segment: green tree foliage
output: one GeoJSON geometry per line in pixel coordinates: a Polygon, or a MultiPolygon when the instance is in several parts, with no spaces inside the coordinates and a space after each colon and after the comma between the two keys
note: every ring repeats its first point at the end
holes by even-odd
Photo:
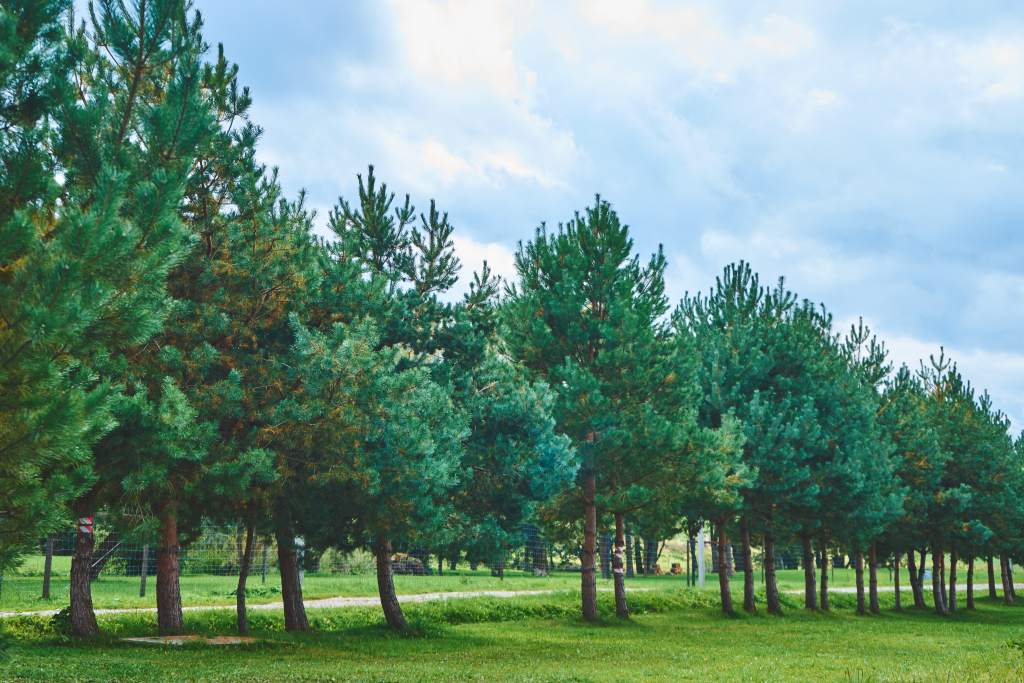
{"type": "MultiPolygon", "coordinates": [[[[180,2],[142,3],[152,10],[144,23],[112,2],[101,3],[91,36],[83,30],[73,31],[69,3],[28,1],[2,4],[0,26],[4,32],[2,69],[4,174],[2,180],[2,289],[3,405],[3,477],[17,473],[18,482],[0,486],[5,530],[2,557],[10,563],[28,535],[42,535],[67,518],[65,504],[83,494],[91,483],[89,445],[114,425],[108,415],[112,397],[108,353],[142,343],[157,331],[166,315],[165,277],[186,252],[191,240],[177,215],[195,149],[212,132],[213,118],[199,95],[199,24],[188,22],[180,2]],[[70,29],[62,31],[58,22],[66,18],[70,29]]],[[[82,534],[82,553],[91,549],[91,534],[82,534]]],[[[75,625],[86,632],[94,629],[94,618],[75,625]]]]}
{"type": "MultiPolygon", "coordinates": [[[[584,618],[597,619],[594,553],[599,513],[608,512],[615,515],[617,548],[623,547],[623,516],[664,498],[678,496],[683,487],[725,476],[719,460],[736,449],[730,438],[696,427],[694,410],[698,394],[688,357],[677,352],[661,319],[668,309],[663,278],[666,261],[659,250],[644,267],[633,253],[633,241],[609,203],[597,196],[593,206],[550,234],[542,224],[532,241],[520,246],[515,259],[520,281],[509,288],[504,308],[509,353],[557,391],[554,412],[559,431],[571,438],[580,451],[582,461],[575,486],[567,490],[557,505],[572,516],[584,515],[582,609],[584,618]]],[[[620,551],[616,551],[617,614],[627,617],[620,551]]]]}

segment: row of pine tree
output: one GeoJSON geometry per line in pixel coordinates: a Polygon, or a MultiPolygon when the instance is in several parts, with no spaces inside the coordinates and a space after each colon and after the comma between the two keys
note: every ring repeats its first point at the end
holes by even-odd
{"type": "MultiPolygon", "coordinates": [[[[304,196],[284,197],[276,173],[255,161],[262,130],[248,118],[252,99],[222,49],[211,59],[199,16],[185,0],[97,0],[83,22],[67,0],[1,0],[0,13],[0,570],[14,567],[39,538],[102,512],[106,522],[156,546],[158,624],[163,633],[184,629],[178,580],[180,548],[198,537],[204,520],[245,525],[247,537],[238,593],[239,630],[246,632],[244,589],[255,537],[276,538],[287,629],[308,630],[300,581],[300,546],[375,553],[382,609],[391,627],[407,627],[390,575],[395,547],[473,545],[483,557],[498,558],[527,520],[581,550],[583,617],[597,618],[595,555],[597,533],[612,529],[617,615],[628,617],[622,558],[627,524],[656,539],[708,521],[717,529],[723,610],[733,611],[724,555],[729,534],[739,534],[743,553],[745,609],[756,610],[751,543],[764,544],[768,612],[782,611],[775,579],[774,544],[797,539],[804,545],[808,608],[829,608],[825,567],[818,590],[812,554],[842,547],[870,566],[872,610],[878,557],[907,557],[915,603],[923,606],[923,558],[932,555],[935,609],[956,609],[956,560],[999,557],[1004,566],[1024,548],[1024,449],[1006,436],[1010,423],[941,356],[914,372],[887,364],[885,350],[862,324],[838,334],[827,311],[778,285],[766,289],[746,263],[729,266],[706,296],[687,296],[673,310],[664,292],[664,255],[641,261],[615,211],[602,199],[552,231],[543,226],[516,253],[517,282],[502,284],[483,263],[460,301],[450,302],[460,272],[447,213],[399,199],[369,170],[351,204],[342,198],[326,218],[330,239],[317,238],[304,196]]],[[[82,636],[98,632],[89,587],[95,536],[84,521],[76,537],[71,580],[71,622],[82,636]]]]}

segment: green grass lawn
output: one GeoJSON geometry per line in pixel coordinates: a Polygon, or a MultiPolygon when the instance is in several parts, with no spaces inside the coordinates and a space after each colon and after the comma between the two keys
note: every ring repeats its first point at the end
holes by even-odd
{"type": "MultiPolygon", "coordinates": [[[[448,571],[442,576],[395,576],[396,591],[400,594],[497,590],[570,590],[579,588],[580,573],[554,573],[548,577],[536,577],[526,572],[506,571],[504,580],[490,576],[489,570],[470,571],[465,568],[454,572],[448,571]]],[[[0,601],[0,612],[59,609],[68,604],[67,577],[70,567],[70,557],[54,557],[50,600],[41,600],[42,576],[5,576],[0,601]]],[[[155,576],[147,577],[147,597],[139,598],[139,577],[102,576],[92,584],[94,607],[98,609],[139,608],[155,608],[155,576]]],[[[312,573],[306,576],[303,589],[305,599],[336,597],[364,597],[377,595],[376,577],[372,574],[346,575],[312,573]]],[[[234,605],[235,599],[231,594],[237,584],[237,576],[186,575],[180,581],[184,606],[234,605]]],[[[264,584],[259,573],[249,578],[249,604],[262,604],[280,601],[280,580],[277,574],[268,574],[264,584]]],[[[686,577],[665,575],[628,579],[626,585],[636,588],[685,587],[686,577]]],[[[802,590],[804,586],[803,570],[778,570],[779,590],[802,590]]],[[[856,585],[854,569],[830,570],[830,587],[847,587],[856,585]]],[[[743,574],[736,574],[730,579],[733,592],[742,592],[743,574]]],[[[893,586],[887,569],[878,572],[880,587],[893,586]]],[[[706,587],[717,588],[717,574],[706,575],[706,587]]],[[[976,582],[987,580],[981,564],[976,569],[976,582]]],[[[598,577],[598,587],[610,589],[613,581],[598,577]]],[[[908,576],[905,568],[902,572],[903,587],[908,587],[908,576]]],[[[757,586],[762,586],[763,574],[756,572],[757,586]]],[[[959,578],[962,583],[966,576],[966,568],[961,568],[959,578]]]]}
{"type": "MultiPolygon", "coordinates": [[[[1024,637],[1024,610],[982,600],[976,613],[962,611],[946,620],[924,612],[893,613],[889,595],[882,616],[859,617],[853,614],[853,596],[838,596],[833,614],[804,614],[796,596],[785,596],[786,617],[746,616],[726,618],[715,607],[715,591],[663,589],[630,597],[636,616],[627,624],[614,619],[610,595],[601,595],[602,624],[585,624],[578,620],[578,594],[511,598],[476,598],[407,605],[406,612],[418,636],[405,638],[383,629],[379,610],[364,608],[318,610],[312,616],[314,633],[284,634],[280,612],[253,613],[252,628],[261,643],[242,647],[187,646],[174,648],[123,644],[118,638],[129,635],[151,635],[156,628],[151,614],[113,615],[99,618],[105,635],[86,644],[53,632],[39,616],[7,619],[4,628],[18,640],[0,667],[0,681],[397,681],[412,683],[418,681],[630,681],[1024,681],[1024,659],[1019,644],[1024,637]]],[[[187,612],[186,627],[195,634],[231,634],[233,625],[231,612],[187,612]]]]}

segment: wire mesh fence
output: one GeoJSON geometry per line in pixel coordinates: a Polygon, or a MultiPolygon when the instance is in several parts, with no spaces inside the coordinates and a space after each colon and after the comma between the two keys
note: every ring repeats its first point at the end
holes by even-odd
{"type": "MultiPolygon", "coordinates": [[[[452,574],[476,574],[504,578],[506,574],[540,576],[581,571],[579,545],[546,541],[538,527],[524,523],[518,538],[506,546],[496,561],[471,544],[443,547],[397,547],[391,563],[394,575],[426,576],[452,574]]],[[[155,547],[105,528],[101,522],[95,527],[96,541],[92,559],[92,592],[95,603],[113,607],[147,605],[153,599],[157,560],[155,547]]],[[[205,604],[235,596],[238,574],[244,558],[245,528],[204,526],[199,537],[181,548],[179,584],[185,604],[205,604]]],[[[72,529],[40,541],[18,569],[0,576],[0,609],[22,609],[43,600],[50,606],[68,603],[70,569],[76,531],[72,529]]],[[[667,544],[628,536],[623,551],[626,576],[677,575],[691,583],[696,580],[698,544],[695,538],[667,544]]],[[[304,583],[312,583],[310,594],[322,597],[343,594],[347,579],[362,577],[371,580],[376,570],[374,556],[362,551],[343,553],[331,550],[321,553],[303,552],[304,583]]],[[[255,539],[246,594],[268,598],[281,593],[276,543],[272,537],[255,539]]],[[[612,578],[613,538],[607,533],[598,536],[598,573],[605,578],[612,578]]],[[[802,568],[801,548],[775,548],[777,570],[802,568]]],[[[726,554],[729,573],[744,571],[743,555],[738,546],[728,544],[726,554]]],[[[705,569],[708,574],[717,573],[717,542],[704,543],[705,569]]],[[[756,569],[763,569],[763,553],[755,547],[752,560],[756,569]]],[[[832,566],[845,567],[848,559],[838,556],[830,559],[832,566]]],[[[820,556],[814,562],[820,568],[820,556]]]]}

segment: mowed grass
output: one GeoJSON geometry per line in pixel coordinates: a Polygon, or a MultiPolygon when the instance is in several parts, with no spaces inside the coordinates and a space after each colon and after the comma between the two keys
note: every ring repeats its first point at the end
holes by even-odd
{"type": "MultiPolygon", "coordinates": [[[[804,614],[797,596],[785,596],[786,617],[744,616],[729,618],[719,613],[715,591],[663,590],[629,596],[635,615],[627,624],[614,619],[610,595],[599,598],[603,621],[593,625],[578,620],[578,593],[512,598],[469,598],[405,606],[415,635],[406,638],[384,628],[379,611],[368,607],[311,611],[313,633],[286,634],[279,611],[254,613],[252,628],[260,643],[241,647],[182,646],[139,646],[120,642],[120,636],[154,634],[154,617],[148,614],[105,616],[100,619],[104,635],[88,643],[60,635],[37,616],[6,619],[6,630],[18,640],[0,669],[0,681],[402,681],[536,681],[567,682],[695,680],[718,681],[1024,681],[1024,608],[1007,608],[995,601],[979,600],[979,610],[941,619],[926,611],[892,612],[890,594],[881,616],[856,617],[853,596],[837,596],[832,614],[804,614]]],[[[231,612],[187,612],[186,625],[190,632],[211,635],[232,633],[231,612]]]]}
{"type": "MultiPolygon", "coordinates": [[[[506,571],[504,580],[490,576],[489,570],[470,571],[467,567],[454,571],[447,571],[441,576],[395,576],[396,591],[401,595],[451,592],[572,590],[580,587],[580,574],[576,572],[555,572],[547,577],[537,577],[528,572],[512,570],[506,571]]],[[[68,577],[70,558],[55,557],[49,600],[41,599],[42,576],[5,575],[0,600],[0,612],[37,611],[62,608],[68,604],[68,577]]],[[[147,576],[147,596],[138,597],[140,578],[103,575],[91,585],[95,609],[122,609],[155,608],[155,576],[147,576]]],[[[308,600],[335,597],[372,597],[377,595],[376,577],[372,574],[336,575],[318,572],[306,574],[303,589],[304,598],[308,600]]],[[[179,578],[184,606],[229,606],[235,603],[232,592],[237,585],[237,576],[186,575],[179,578]]],[[[252,605],[280,602],[280,578],[276,573],[268,574],[265,583],[258,572],[248,580],[248,602],[252,605]]],[[[630,588],[675,588],[687,585],[685,576],[661,575],[627,579],[630,588]]],[[[802,590],[804,586],[803,570],[777,570],[780,591],[802,590]]],[[[830,588],[851,587],[855,585],[854,569],[830,569],[830,588]]],[[[878,570],[879,587],[891,587],[893,583],[888,570],[878,570]]],[[[738,572],[729,579],[733,592],[742,592],[743,574],[738,572]]],[[[985,569],[979,563],[975,575],[977,583],[987,581],[985,569]]],[[[717,574],[707,573],[706,587],[718,587],[717,574]]],[[[598,588],[612,589],[612,581],[598,575],[598,588]]],[[[908,587],[908,575],[905,569],[901,572],[902,586],[908,587]]],[[[757,586],[763,586],[763,574],[759,569],[756,573],[757,586]]],[[[961,566],[959,578],[962,583],[967,571],[961,566]]]]}

